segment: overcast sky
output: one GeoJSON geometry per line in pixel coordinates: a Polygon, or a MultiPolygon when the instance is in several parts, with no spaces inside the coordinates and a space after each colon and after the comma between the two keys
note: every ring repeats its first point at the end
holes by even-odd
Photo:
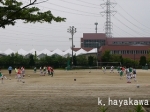
{"type": "MultiPolygon", "coordinates": [[[[83,35],[83,33],[95,33],[95,27],[94,23],[98,21],[98,33],[105,33],[104,26],[106,19],[104,15],[103,18],[100,12],[107,10],[99,5],[103,3],[107,0],[53,0],[49,0],[47,2],[35,6],[39,7],[43,11],[51,10],[54,16],[59,16],[67,18],[65,22],[60,23],[52,22],[52,24],[45,23],[25,24],[21,21],[17,21],[17,24],[14,26],[8,26],[4,29],[0,28],[0,51],[4,51],[9,48],[15,51],[19,50],[21,48],[27,51],[31,50],[33,48],[40,51],[44,49],[55,50],[55,49],[66,50],[71,47],[71,41],[68,40],[71,38],[71,34],[66,32],[69,26],[75,26],[77,29],[77,33],[74,34],[74,43],[75,47],[80,47],[80,39],[83,35]]],[[[117,3],[115,7],[110,9],[117,11],[117,13],[113,16],[111,18],[113,24],[113,28],[112,32],[114,37],[150,37],[150,0],[111,0],[111,2],[117,3]]],[[[30,0],[22,0],[27,4],[30,0]]]]}

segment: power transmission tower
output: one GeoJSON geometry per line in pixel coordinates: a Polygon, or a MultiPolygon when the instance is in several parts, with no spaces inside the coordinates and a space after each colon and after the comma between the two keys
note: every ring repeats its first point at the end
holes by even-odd
{"type": "Polygon", "coordinates": [[[116,13],[116,11],[110,9],[113,8],[114,8],[116,4],[117,3],[110,2],[110,0],[105,1],[107,2],[101,4],[100,6],[103,8],[106,7],[106,10],[101,12],[101,13],[103,17],[106,13],[106,17],[105,28],[105,33],[107,38],[112,38],[112,31],[111,33],[112,27],[111,16],[114,16],[116,13]]]}

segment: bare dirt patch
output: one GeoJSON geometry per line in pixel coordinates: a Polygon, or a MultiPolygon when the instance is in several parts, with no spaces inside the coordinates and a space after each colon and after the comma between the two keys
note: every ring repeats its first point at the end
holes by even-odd
{"type": "MultiPolygon", "coordinates": [[[[136,100],[146,100],[150,101],[150,72],[147,70],[137,70],[137,83],[132,80],[131,84],[127,83],[126,78],[127,77],[123,77],[123,81],[119,79],[119,75],[115,70],[115,73],[109,73],[109,69],[105,74],[100,70],[91,70],[91,73],[89,73],[89,70],[74,70],[70,71],[60,70],[55,70],[54,77],[48,76],[49,75],[44,76],[40,76],[40,72],[34,73],[33,70],[26,70],[26,75],[24,79],[25,83],[19,82],[15,79],[15,75],[14,70],[10,80],[4,80],[3,84],[0,83],[0,112],[98,112],[98,97],[102,98],[102,103],[105,103],[106,106],[109,106],[109,112],[126,112],[130,109],[133,109],[134,106],[130,105],[131,106],[122,105],[121,107],[108,105],[108,98],[119,100],[125,100],[130,98],[136,100]],[[136,86],[139,85],[139,88],[136,86]],[[30,75],[30,77],[27,76],[30,75]],[[73,80],[76,79],[76,81],[73,80]]],[[[6,75],[9,78],[7,70],[2,70],[2,73],[6,75]]],[[[149,107],[145,105],[146,111],[150,111],[149,107]]]]}

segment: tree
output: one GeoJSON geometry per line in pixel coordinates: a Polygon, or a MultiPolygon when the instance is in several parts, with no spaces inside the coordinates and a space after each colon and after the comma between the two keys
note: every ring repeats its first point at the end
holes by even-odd
{"type": "Polygon", "coordinates": [[[15,25],[17,19],[18,20],[24,20],[24,23],[32,23],[39,22],[41,23],[46,22],[51,23],[51,21],[53,21],[60,22],[65,21],[66,18],[56,17],[50,12],[52,11],[40,12],[40,9],[37,7],[28,7],[31,6],[45,2],[47,1],[39,2],[36,1],[38,0],[33,0],[33,2],[31,2],[31,0],[30,1],[30,3],[24,6],[22,2],[18,2],[17,0],[0,0],[0,27],[5,28],[6,25],[15,25]]]}
{"type": "Polygon", "coordinates": [[[104,62],[110,62],[111,60],[111,56],[113,55],[111,55],[109,50],[106,50],[102,55],[101,59],[103,63],[104,62]]]}
{"type": "Polygon", "coordinates": [[[88,64],[89,66],[93,66],[94,58],[93,56],[88,56],[88,64]]]}
{"type": "Polygon", "coordinates": [[[135,61],[129,58],[123,58],[123,65],[128,67],[132,67],[134,62],[135,61]]]}
{"type": "Polygon", "coordinates": [[[88,60],[87,62],[86,56],[82,55],[78,56],[77,57],[77,65],[82,66],[87,66],[88,60]]]}
{"type": "Polygon", "coordinates": [[[150,48],[148,51],[147,62],[149,65],[150,63],[150,48]]]}
{"type": "Polygon", "coordinates": [[[74,54],[73,59],[73,63],[75,67],[77,64],[76,54],[75,56],[74,54]]]}
{"type": "Polygon", "coordinates": [[[145,66],[146,62],[146,57],[145,56],[141,56],[140,58],[139,65],[144,66],[145,66]]]}
{"type": "Polygon", "coordinates": [[[34,56],[31,54],[29,57],[30,60],[29,63],[30,66],[34,66],[35,65],[34,56]]]}

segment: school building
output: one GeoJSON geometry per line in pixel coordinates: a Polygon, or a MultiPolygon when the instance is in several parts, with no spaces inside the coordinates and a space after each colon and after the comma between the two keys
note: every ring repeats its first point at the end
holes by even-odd
{"type": "Polygon", "coordinates": [[[107,38],[105,34],[106,33],[84,33],[82,38],[81,39],[81,48],[85,49],[90,48],[97,48],[98,50],[98,58],[107,50],[109,50],[111,54],[118,54],[123,56],[124,57],[130,58],[134,60],[139,60],[142,55],[143,57],[143,55],[147,57],[150,50],[150,37],[119,37],[107,38]]]}

